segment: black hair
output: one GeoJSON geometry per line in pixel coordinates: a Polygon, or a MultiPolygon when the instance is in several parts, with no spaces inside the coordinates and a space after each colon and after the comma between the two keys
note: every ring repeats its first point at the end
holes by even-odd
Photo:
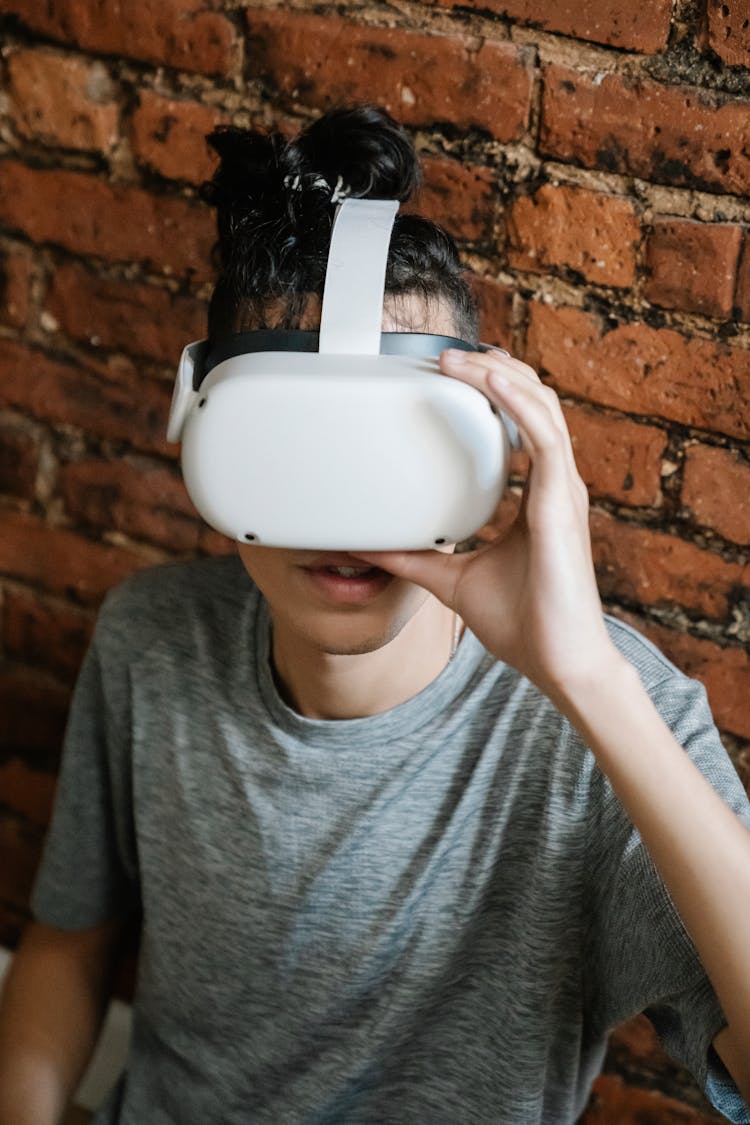
{"type": "MultiPolygon", "coordinates": [[[[322,296],[334,212],[333,200],[343,188],[348,197],[408,200],[420,184],[419,163],[409,135],[386,111],[372,105],[328,111],[293,140],[231,126],[218,128],[207,139],[221,160],[211,181],[203,185],[202,197],[218,210],[218,279],[209,307],[209,335],[213,342],[236,332],[263,327],[298,328],[311,294],[322,296]]],[[[428,304],[442,301],[453,314],[456,334],[473,343],[477,340],[477,306],[466,280],[454,241],[440,226],[422,217],[398,214],[394,225],[386,275],[386,293],[396,296],[419,295],[428,304]]]]}

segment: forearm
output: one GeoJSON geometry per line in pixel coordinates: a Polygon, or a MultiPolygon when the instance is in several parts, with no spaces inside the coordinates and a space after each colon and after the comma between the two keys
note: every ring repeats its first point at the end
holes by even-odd
{"type": "Polygon", "coordinates": [[[555,700],[587,742],[643,840],[696,947],[726,1015],[735,1042],[741,1045],[746,1072],[737,1076],[744,1099],[750,1104],[750,832],[715,792],[663,722],[633,668],[618,656],[588,684],[560,689],[555,700]]]}
{"type": "Polygon", "coordinates": [[[31,933],[14,960],[7,978],[0,1007],[0,1125],[56,1125],[61,1121],[94,1047],[105,1009],[109,972],[93,958],[82,958],[44,939],[46,930],[31,933]]]}

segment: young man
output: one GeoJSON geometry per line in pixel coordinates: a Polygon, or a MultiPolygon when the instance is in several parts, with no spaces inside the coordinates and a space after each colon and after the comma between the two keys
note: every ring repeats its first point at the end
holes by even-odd
{"type": "MultiPolygon", "coordinates": [[[[562,1125],[580,1114],[603,1056],[608,1028],[646,1008],[668,1047],[690,1068],[731,1121],[749,1121],[750,1081],[750,809],[710,719],[704,693],[631,629],[602,617],[591,558],[586,496],[557,399],[528,366],[506,355],[448,351],[440,358],[444,375],[474,385],[517,423],[532,464],[521,515],[509,535],[475,552],[356,554],[241,546],[236,557],[182,563],[136,576],[108,598],[76,692],[52,832],[33,900],[37,917],[15,961],[0,1027],[0,1124],[58,1122],[96,1038],[121,921],[138,908],[143,920],[132,1046],[126,1073],[96,1122],[141,1124],[461,1122],[562,1125]]],[[[329,114],[290,145],[232,131],[214,139],[223,161],[213,185],[224,265],[210,312],[212,338],[263,325],[314,324],[336,185],[355,195],[406,199],[416,182],[415,156],[402,131],[381,112],[358,110],[329,114]]],[[[383,327],[472,337],[472,313],[455,250],[431,223],[402,217],[393,229],[383,327]]]]}

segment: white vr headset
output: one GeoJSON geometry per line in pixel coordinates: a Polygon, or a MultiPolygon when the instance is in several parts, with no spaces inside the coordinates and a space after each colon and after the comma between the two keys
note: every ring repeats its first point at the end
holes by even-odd
{"type": "Polygon", "coordinates": [[[278,547],[337,551],[422,549],[467,539],[490,518],[506,486],[510,448],[518,446],[515,425],[493,409],[485,396],[463,383],[439,373],[438,356],[445,347],[476,350],[464,341],[442,336],[381,332],[386,261],[398,201],[344,200],[336,213],[328,260],[319,332],[261,330],[239,334],[210,349],[206,340],[187,345],[179,363],[167,433],[169,442],[182,442],[182,469],[187,490],[198,512],[215,529],[239,541],[278,547]]]}

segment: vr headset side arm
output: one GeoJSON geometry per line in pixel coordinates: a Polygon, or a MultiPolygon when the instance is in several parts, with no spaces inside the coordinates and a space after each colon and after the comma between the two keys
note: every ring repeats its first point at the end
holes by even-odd
{"type": "Polygon", "coordinates": [[[196,371],[200,372],[204,364],[208,349],[208,340],[204,339],[190,343],[184,348],[180,358],[171,404],[167,430],[167,441],[173,443],[180,442],[185,421],[194,403],[199,397],[199,392],[193,388],[200,383],[200,379],[196,379],[196,371]]]}

